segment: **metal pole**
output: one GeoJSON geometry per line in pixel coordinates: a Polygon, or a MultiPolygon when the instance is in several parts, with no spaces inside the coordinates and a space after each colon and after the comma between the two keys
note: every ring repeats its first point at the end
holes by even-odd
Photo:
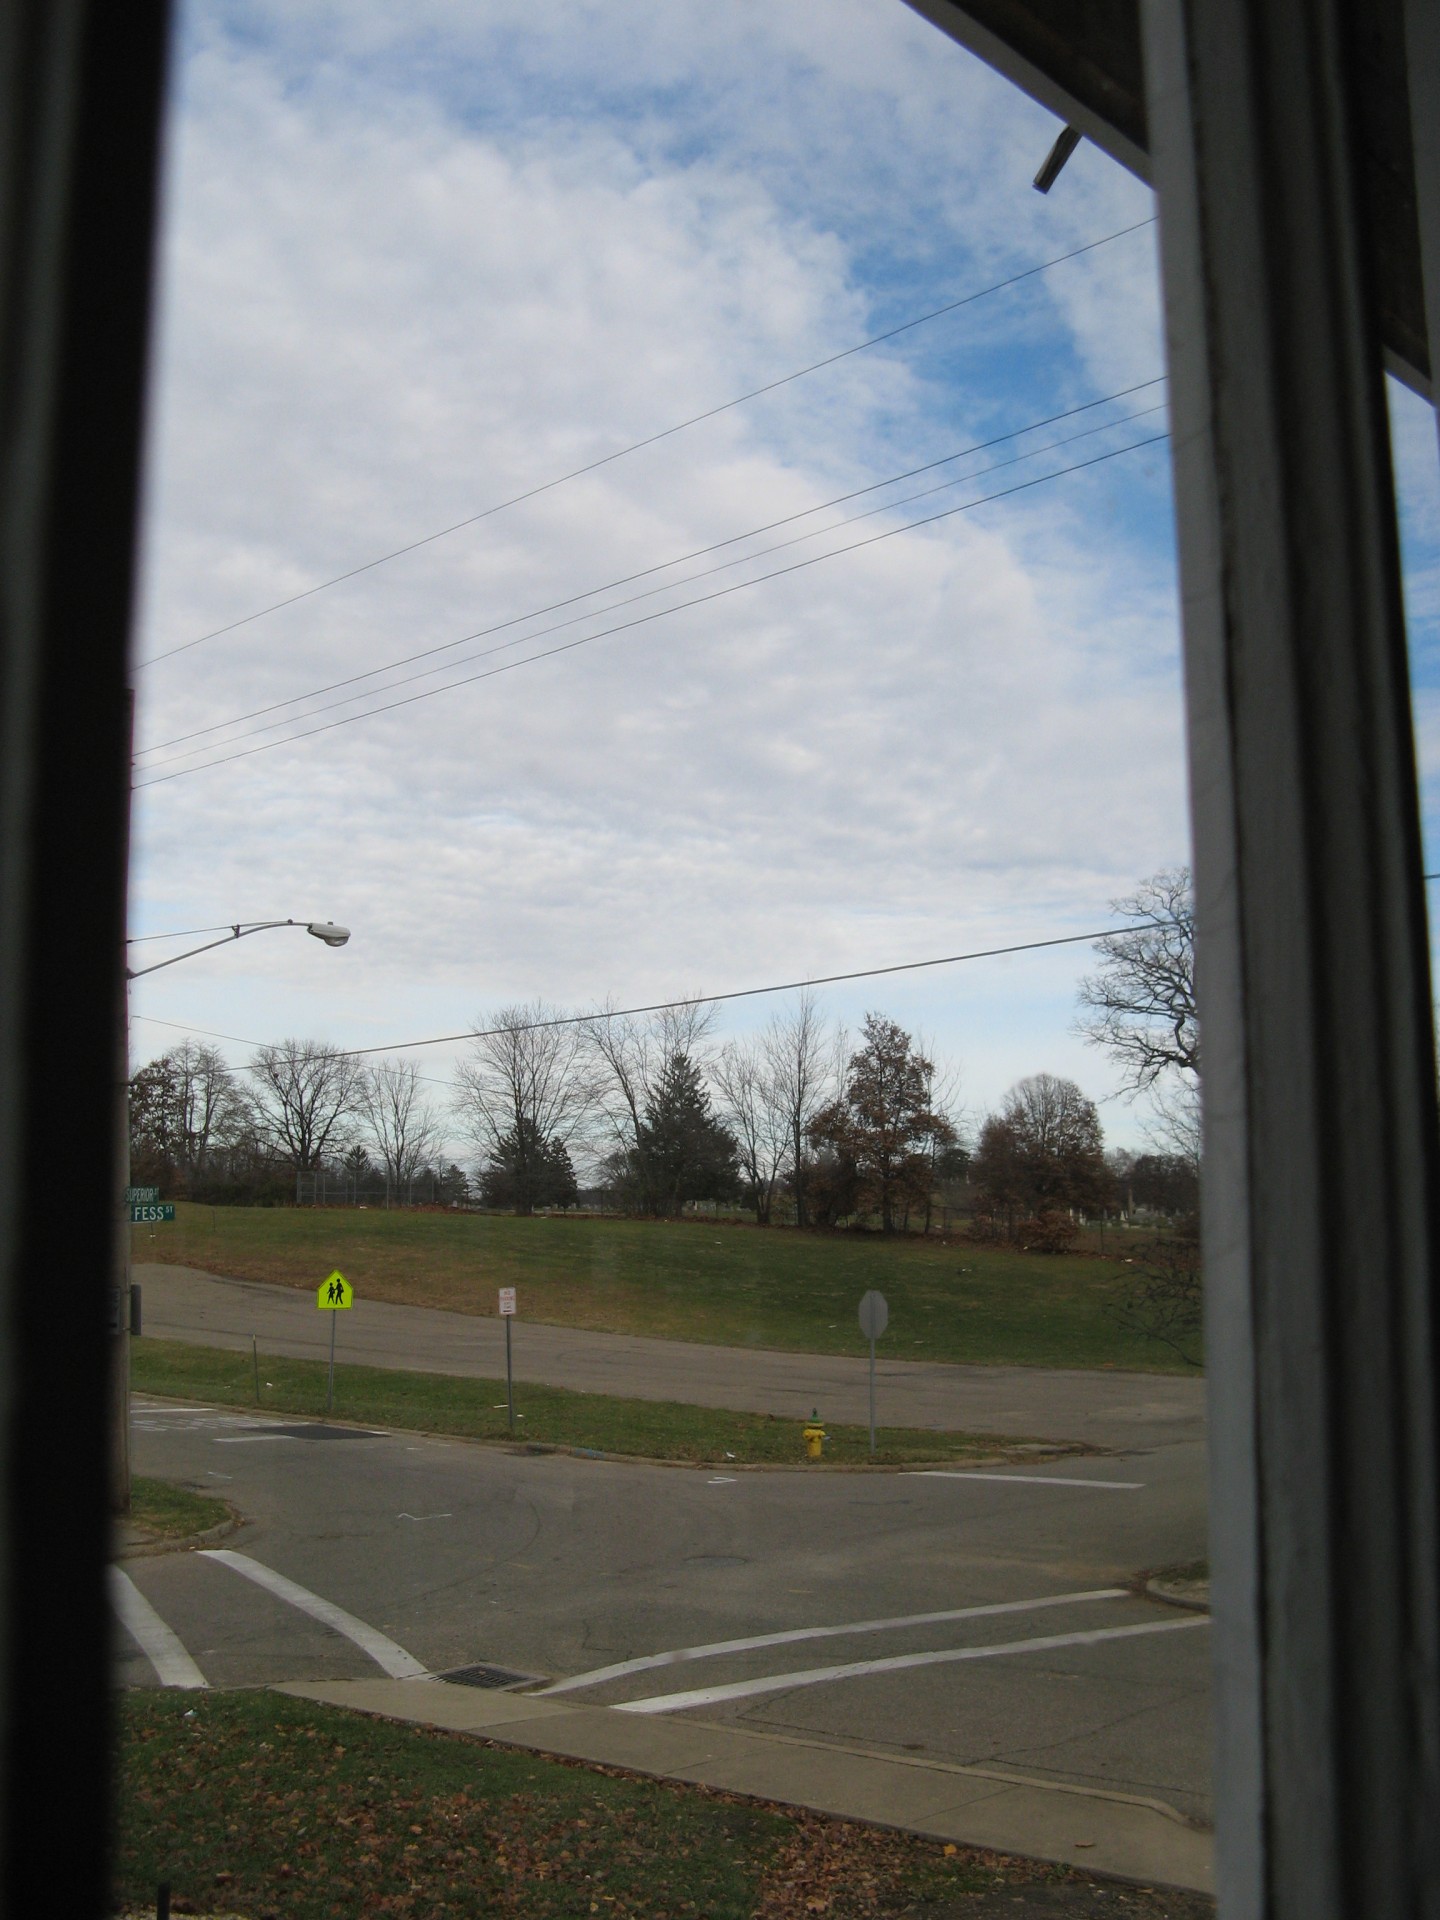
{"type": "Polygon", "coordinates": [[[260,1402],[260,1385],[258,1363],[258,1351],[257,1336],[252,1335],[252,1359],[254,1371],[254,1379],[255,1401],[258,1406],[260,1402]]]}
{"type": "Polygon", "coordinates": [[[875,1412],[875,1337],[872,1333],[869,1340],[869,1435],[870,1457],[874,1460],[876,1449],[875,1412]]]}
{"type": "Polygon", "coordinates": [[[332,1410],[333,1400],[334,1364],[337,1311],[331,1309],[331,1328],[326,1410],[327,1414],[332,1410]]]}
{"type": "Polygon", "coordinates": [[[506,1351],[506,1375],[508,1422],[509,1428],[513,1434],[515,1425],[513,1386],[511,1326],[512,1317],[507,1315],[505,1319],[506,1351]]]}
{"type": "MultiPolygon", "coordinates": [[[[131,1422],[130,1347],[127,1312],[131,1279],[131,1228],[128,1190],[131,1175],[129,1146],[130,992],[126,971],[127,950],[122,943],[121,964],[123,1016],[120,1022],[117,1101],[118,1138],[112,1173],[118,1187],[121,1204],[111,1275],[114,1292],[111,1403],[112,1460],[111,1465],[111,1508],[117,1514],[128,1514],[131,1503],[130,1429],[131,1422]]],[[[126,765],[133,768],[134,695],[130,688],[125,689],[126,765]]],[[[128,861],[129,810],[127,789],[125,828],[128,861]]]]}

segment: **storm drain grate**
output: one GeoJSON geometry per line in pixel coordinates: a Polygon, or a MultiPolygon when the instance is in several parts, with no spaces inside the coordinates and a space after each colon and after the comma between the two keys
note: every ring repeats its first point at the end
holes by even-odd
{"type": "Polygon", "coordinates": [[[460,1668],[443,1673],[439,1677],[449,1682],[477,1688],[498,1690],[540,1683],[546,1676],[514,1671],[487,1664],[478,1664],[460,1668]]]}

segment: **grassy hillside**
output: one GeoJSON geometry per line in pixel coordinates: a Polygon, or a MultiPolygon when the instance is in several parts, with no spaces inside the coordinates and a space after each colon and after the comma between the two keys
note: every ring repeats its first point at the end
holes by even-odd
{"type": "Polygon", "coordinates": [[[133,1257],[311,1290],[338,1266],[362,1297],[493,1315],[499,1286],[516,1286],[521,1318],[612,1332],[824,1353],[861,1354],[866,1348],[855,1318],[862,1293],[876,1287],[888,1300],[891,1326],[879,1345],[885,1358],[1158,1371],[1182,1370],[1164,1349],[1119,1331],[1105,1309],[1123,1267],[1094,1257],[1043,1257],[975,1246],[844,1234],[822,1235],[705,1221],[671,1223],[562,1217],[526,1219],[482,1215],[354,1210],[209,1208],[180,1204],[175,1225],[133,1229],[133,1257]]]}

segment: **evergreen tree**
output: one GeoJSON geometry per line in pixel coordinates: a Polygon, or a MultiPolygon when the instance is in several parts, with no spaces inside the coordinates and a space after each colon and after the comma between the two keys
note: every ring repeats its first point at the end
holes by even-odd
{"type": "Polygon", "coordinates": [[[577,1183],[568,1150],[558,1137],[546,1138],[532,1120],[523,1118],[500,1137],[480,1177],[480,1193],[483,1206],[509,1209],[520,1215],[529,1215],[539,1208],[573,1205],[577,1195],[577,1183]]]}
{"type": "Polygon", "coordinates": [[[647,1211],[658,1217],[675,1217],[689,1200],[725,1200],[737,1193],[737,1148],[733,1137],[711,1111],[710,1097],[696,1065],[687,1053],[679,1050],[670,1056],[647,1102],[637,1133],[635,1161],[647,1211]]]}

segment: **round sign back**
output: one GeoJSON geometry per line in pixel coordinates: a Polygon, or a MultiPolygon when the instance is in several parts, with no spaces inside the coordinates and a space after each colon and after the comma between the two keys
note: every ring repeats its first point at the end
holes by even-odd
{"type": "Polygon", "coordinates": [[[884,1333],[888,1324],[888,1305],[883,1295],[875,1290],[869,1290],[863,1297],[859,1306],[859,1324],[862,1332],[868,1339],[875,1339],[884,1333]]]}

